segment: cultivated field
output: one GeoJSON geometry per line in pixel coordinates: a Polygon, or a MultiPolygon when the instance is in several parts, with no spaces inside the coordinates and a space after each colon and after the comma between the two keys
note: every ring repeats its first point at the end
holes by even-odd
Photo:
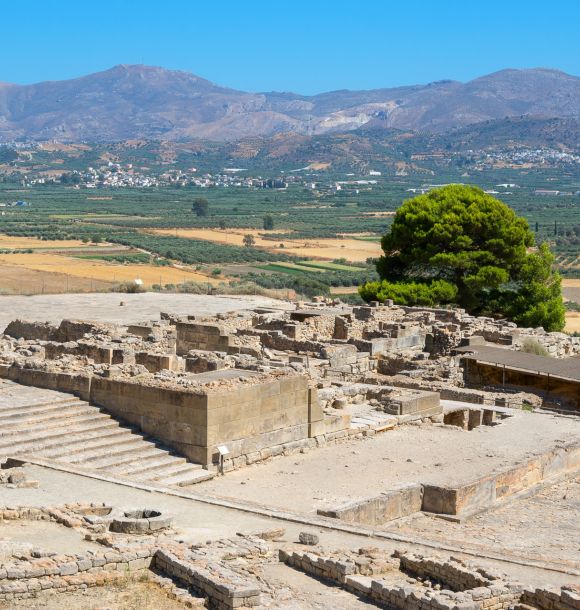
{"type": "Polygon", "coordinates": [[[88,244],[84,244],[81,240],[43,240],[30,237],[21,237],[4,235],[0,235],[0,250],[29,249],[40,249],[57,248],[59,249],[75,247],[89,247],[88,244]]]}
{"type": "Polygon", "coordinates": [[[25,295],[36,294],[56,294],[70,292],[85,292],[107,290],[115,286],[112,282],[68,275],[64,273],[57,273],[25,268],[21,266],[7,265],[2,262],[0,266],[0,294],[21,294],[25,295]]]}
{"type": "MultiPolygon", "coordinates": [[[[26,272],[21,283],[21,293],[33,292],[38,293],[39,289],[28,291],[26,284],[30,270],[46,274],[47,278],[52,274],[61,274],[59,278],[54,281],[62,282],[65,276],[84,279],[91,285],[84,289],[97,288],[91,281],[104,282],[109,285],[121,282],[131,282],[137,279],[141,279],[146,287],[150,287],[155,284],[177,284],[185,282],[208,282],[215,283],[217,280],[185,268],[181,269],[176,267],[141,264],[117,264],[100,260],[82,259],[66,255],[45,253],[25,254],[0,254],[0,269],[15,268],[25,268],[26,272]]],[[[31,278],[36,286],[39,278],[35,276],[31,278]]],[[[68,290],[62,288],[57,292],[63,292],[68,290]]],[[[46,292],[52,291],[46,286],[46,292]]],[[[68,291],[72,290],[70,286],[68,291]]]]}
{"type": "Polygon", "coordinates": [[[282,252],[298,256],[324,260],[333,260],[343,258],[352,262],[362,262],[371,257],[378,257],[381,253],[380,243],[375,241],[369,241],[353,238],[285,239],[275,241],[265,238],[267,232],[252,229],[203,229],[157,229],[150,231],[156,234],[203,240],[222,244],[242,246],[244,236],[250,234],[255,238],[255,247],[274,252],[282,252]],[[281,242],[285,247],[280,248],[281,242]]]}
{"type": "Polygon", "coordinates": [[[580,332],[580,313],[576,312],[567,312],[566,317],[566,325],[565,330],[570,333],[575,332],[580,332]]]}
{"type": "MultiPolygon", "coordinates": [[[[580,279],[564,279],[562,282],[562,289],[564,298],[580,304],[580,279]]],[[[566,326],[565,330],[568,332],[580,332],[580,312],[567,312],[566,317],[566,326]]]]}

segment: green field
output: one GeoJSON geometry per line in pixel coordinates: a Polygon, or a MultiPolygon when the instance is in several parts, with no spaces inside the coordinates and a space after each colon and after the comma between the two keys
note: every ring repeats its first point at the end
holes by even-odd
{"type": "Polygon", "coordinates": [[[344,264],[329,262],[325,262],[309,260],[307,261],[301,261],[298,265],[303,266],[310,267],[322,270],[329,270],[346,271],[355,272],[360,271],[360,267],[357,267],[344,264]]]}
{"type": "Polygon", "coordinates": [[[302,275],[314,271],[311,269],[309,269],[300,265],[288,263],[269,263],[271,264],[261,265],[257,268],[267,271],[270,271],[291,274],[294,275],[302,275]]]}
{"type": "Polygon", "coordinates": [[[88,260],[100,260],[121,263],[149,263],[151,259],[150,255],[144,253],[134,252],[136,253],[120,254],[102,254],[80,255],[72,255],[77,258],[88,260]]]}
{"type": "MultiPolygon", "coordinates": [[[[258,248],[219,244],[201,240],[144,232],[148,228],[237,228],[262,230],[265,215],[272,216],[275,229],[267,234],[272,241],[331,238],[351,234],[356,240],[378,242],[392,222],[392,216],[375,217],[368,213],[396,211],[403,201],[414,194],[409,191],[431,183],[463,182],[502,192],[495,194],[528,220],[538,242],[548,241],[557,256],[557,266],[565,277],[580,277],[580,196],[538,196],[535,189],[558,189],[573,193],[580,191],[580,165],[564,168],[481,170],[465,176],[463,168],[437,168],[437,174],[415,172],[401,177],[387,168],[372,187],[358,193],[339,191],[315,192],[296,183],[283,190],[234,187],[224,188],[200,188],[192,186],[177,188],[104,188],[92,191],[55,185],[22,187],[5,176],[0,184],[0,203],[24,199],[32,204],[26,208],[4,208],[0,220],[0,233],[49,239],[77,239],[105,241],[144,251],[136,254],[85,254],[114,262],[139,262],[149,257],[207,268],[239,264],[257,270],[246,274],[248,280],[294,288],[312,291],[321,287],[356,286],[364,279],[376,277],[371,263],[361,267],[341,262],[323,262],[285,254],[283,247],[270,252],[258,248]],[[208,216],[198,217],[190,210],[195,197],[205,197],[209,203],[208,216]],[[504,183],[516,183],[518,187],[507,190],[495,186],[504,183]]],[[[328,171],[314,179],[329,182],[346,179],[344,173],[328,171]]],[[[358,178],[365,177],[362,169],[358,178]]]]}

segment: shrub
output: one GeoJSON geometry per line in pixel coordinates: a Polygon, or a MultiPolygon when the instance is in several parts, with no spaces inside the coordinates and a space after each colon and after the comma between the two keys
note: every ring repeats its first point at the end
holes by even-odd
{"type": "Polygon", "coordinates": [[[141,293],[145,292],[145,288],[141,285],[134,282],[122,282],[114,287],[111,292],[130,293],[134,294],[137,293],[141,293]]]}
{"type": "Polygon", "coordinates": [[[549,357],[550,355],[544,346],[537,340],[533,338],[529,337],[523,341],[522,346],[520,351],[527,353],[543,356],[549,357]]]}
{"type": "Polygon", "coordinates": [[[360,296],[366,301],[378,301],[383,302],[389,299],[399,305],[413,306],[418,305],[431,307],[438,305],[453,303],[457,297],[457,287],[450,283],[443,280],[436,280],[430,283],[410,282],[390,282],[383,280],[365,284],[359,290],[360,296]]]}

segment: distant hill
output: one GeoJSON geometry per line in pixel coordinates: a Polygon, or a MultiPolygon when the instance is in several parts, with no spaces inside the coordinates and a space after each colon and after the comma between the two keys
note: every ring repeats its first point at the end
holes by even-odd
{"type": "MultiPolygon", "coordinates": [[[[249,93],[223,87],[189,73],[139,65],[120,65],[106,71],[70,80],[38,83],[24,86],[0,82],[0,138],[7,140],[22,138],[42,140],[53,139],[70,142],[87,141],[111,142],[132,139],[182,140],[194,138],[224,141],[260,136],[270,137],[279,134],[313,135],[347,131],[361,128],[410,130],[425,133],[438,133],[513,117],[538,120],[580,118],[580,78],[550,69],[504,70],[465,83],[443,81],[422,85],[363,91],[335,91],[312,96],[304,96],[292,93],[249,93]]],[[[492,129],[501,129],[497,123],[492,129]]]]}

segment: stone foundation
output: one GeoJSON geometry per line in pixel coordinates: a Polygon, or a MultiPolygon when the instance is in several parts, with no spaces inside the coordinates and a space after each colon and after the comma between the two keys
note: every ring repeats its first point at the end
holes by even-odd
{"type": "Polygon", "coordinates": [[[458,560],[441,561],[437,558],[425,558],[419,555],[394,553],[401,558],[399,566],[389,558],[377,562],[377,552],[371,553],[370,560],[361,549],[359,556],[351,555],[344,557],[326,557],[310,552],[280,550],[280,560],[291,566],[313,576],[333,582],[352,592],[370,599],[390,609],[405,610],[427,609],[432,610],[481,610],[488,609],[507,610],[520,601],[524,587],[520,583],[507,582],[483,570],[470,568],[458,560]],[[417,584],[409,584],[407,576],[412,576],[417,584]]]}
{"type": "Polygon", "coordinates": [[[180,582],[209,598],[212,608],[219,610],[228,610],[240,607],[252,607],[260,604],[260,590],[255,584],[245,581],[231,570],[217,562],[209,562],[206,566],[198,565],[193,562],[179,558],[169,550],[159,550],[155,555],[155,568],[163,573],[180,582]]]}

